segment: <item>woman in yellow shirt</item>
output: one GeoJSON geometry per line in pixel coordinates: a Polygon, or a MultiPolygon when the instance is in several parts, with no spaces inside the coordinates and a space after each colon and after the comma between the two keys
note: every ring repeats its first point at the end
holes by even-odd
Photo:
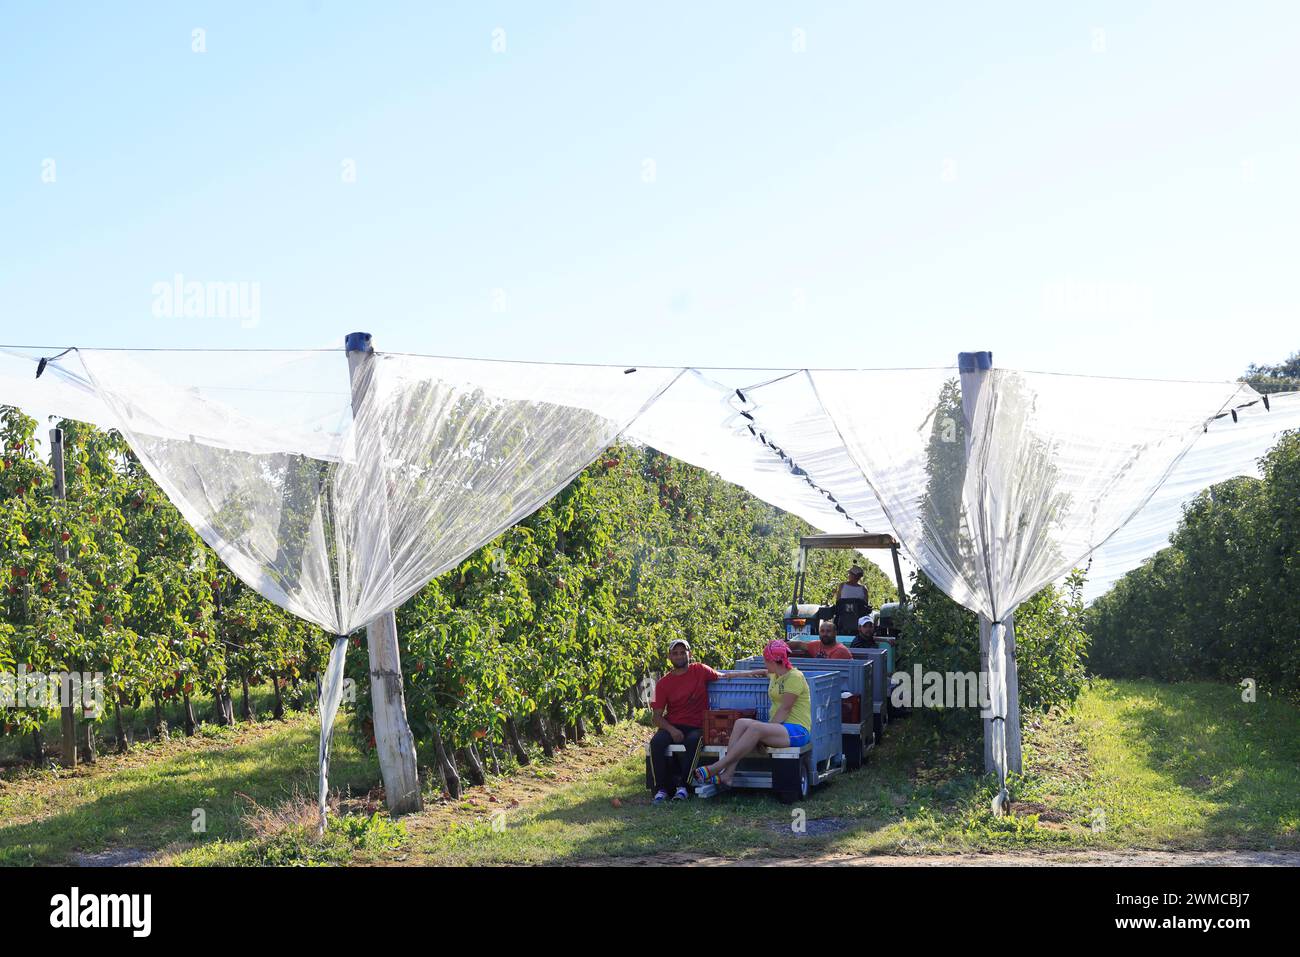
{"type": "Polygon", "coordinates": [[[789,648],[785,641],[775,640],[766,645],[763,653],[765,669],[744,673],[731,672],[729,676],[768,676],[770,707],[768,721],[740,718],[734,724],[725,756],[714,764],[696,769],[695,776],[699,784],[709,783],[729,785],[734,776],[736,765],[760,744],[773,748],[788,747],[803,747],[811,738],[811,697],[808,682],[802,673],[790,665],[789,648]]]}

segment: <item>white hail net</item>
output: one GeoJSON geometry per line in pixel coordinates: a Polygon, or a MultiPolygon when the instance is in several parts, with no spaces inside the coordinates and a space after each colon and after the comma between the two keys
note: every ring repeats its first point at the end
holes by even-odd
{"type": "MultiPolygon", "coordinates": [[[[886,531],[895,534],[907,555],[948,595],[991,621],[990,673],[995,720],[1007,716],[1003,650],[1009,618],[1018,604],[1086,559],[1137,514],[1142,534],[1124,541],[1113,564],[1130,566],[1161,547],[1177,520],[1176,505],[1205,484],[1249,468],[1264,439],[1297,422],[1296,404],[1270,424],[1233,434],[1216,415],[1259,398],[1247,385],[1069,376],[999,369],[795,370],[777,373],[514,363],[367,352],[352,376],[344,352],[193,352],[81,350],[52,362],[41,380],[30,379],[32,357],[6,353],[0,362],[0,401],[69,415],[119,430],[177,508],[242,581],[276,604],[341,636],[394,609],[428,582],[546,502],[621,434],[709,470],[826,531],[886,531]],[[1217,435],[1193,473],[1178,468],[1210,422],[1217,435]],[[1177,478],[1176,496],[1156,497],[1168,477],[1177,478]]],[[[322,772],[336,702],[323,706],[322,772]]],[[[326,685],[335,692],[343,655],[335,652],[326,685]]],[[[999,771],[1006,771],[1005,740],[994,748],[999,771]]],[[[1257,404],[1241,415],[1266,423],[1257,404]]]]}

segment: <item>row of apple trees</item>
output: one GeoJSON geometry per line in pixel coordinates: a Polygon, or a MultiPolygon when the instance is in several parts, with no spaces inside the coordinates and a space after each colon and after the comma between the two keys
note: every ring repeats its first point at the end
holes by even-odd
{"type": "Polygon", "coordinates": [[[109,722],[119,745],[125,747],[137,712],[145,715],[147,733],[165,733],[169,722],[193,733],[197,720],[192,699],[200,694],[214,701],[214,720],[229,724],[235,720],[235,697],[244,716],[251,717],[248,684],[272,683],[276,713],[283,713],[285,684],[298,683],[315,671],[325,642],[322,634],[255,595],[230,576],[161,492],[119,436],[72,420],[63,420],[65,495],[57,495],[47,439],[37,448],[36,421],[11,406],[0,408],[0,684],[0,732],[28,736],[33,756],[43,754],[45,726],[61,708],[52,682],[65,673],[103,675],[102,708],[69,708],[84,756],[94,756],[96,729],[109,722]]]}
{"type": "Polygon", "coordinates": [[[1262,691],[1300,699],[1300,432],[1286,432],[1260,460],[1261,478],[1239,476],[1208,488],[1187,504],[1169,545],[1123,577],[1088,609],[1087,624],[1094,640],[1093,669],[1104,676],[1179,681],[1190,680],[1251,681],[1262,691]]]}

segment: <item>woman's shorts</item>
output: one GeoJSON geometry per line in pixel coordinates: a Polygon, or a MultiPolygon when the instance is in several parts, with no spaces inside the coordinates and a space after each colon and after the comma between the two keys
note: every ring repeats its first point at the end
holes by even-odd
{"type": "Polygon", "coordinates": [[[801,725],[788,723],[783,724],[789,735],[791,747],[801,747],[810,741],[810,731],[801,725]]]}

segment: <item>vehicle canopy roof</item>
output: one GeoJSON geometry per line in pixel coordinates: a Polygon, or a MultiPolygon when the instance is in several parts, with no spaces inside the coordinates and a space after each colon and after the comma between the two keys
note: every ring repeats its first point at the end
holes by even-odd
{"type": "Polygon", "coordinates": [[[800,548],[855,549],[890,549],[897,548],[899,543],[893,536],[887,533],[848,533],[846,534],[823,534],[804,536],[800,539],[800,548]]]}

